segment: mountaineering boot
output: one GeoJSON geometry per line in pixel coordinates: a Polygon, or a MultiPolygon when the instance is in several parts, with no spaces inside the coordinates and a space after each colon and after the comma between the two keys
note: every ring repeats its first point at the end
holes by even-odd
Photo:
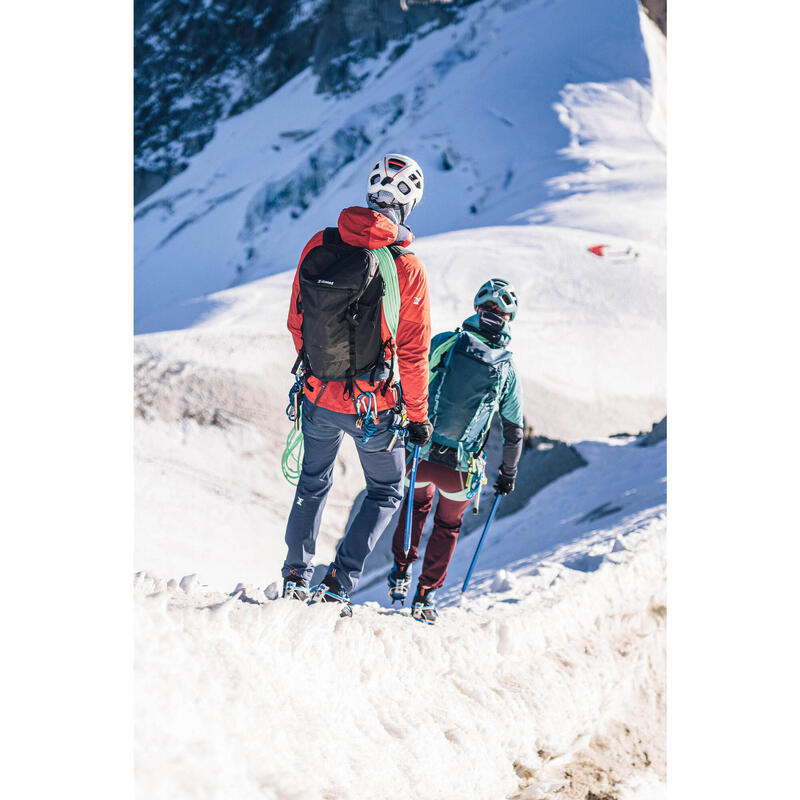
{"type": "Polygon", "coordinates": [[[337,578],[332,574],[328,574],[323,579],[321,583],[315,587],[311,587],[311,594],[308,604],[311,605],[321,602],[339,602],[342,606],[340,616],[344,617],[348,617],[352,616],[352,606],[348,595],[342,588],[337,578]]]}
{"type": "Polygon", "coordinates": [[[412,617],[417,620],[425,623],[431,625],[435,624],[438,617],[433,601],[433,597],[435,590],[417,585],[418,587],[412,603],[412,617]]]}
{"type": "Polygon", "coordinates": [[[289,598],[307,602],[309,597],[309,594],[306,580],[292,572],[291,575],[284,579],[282,595],[283,598],[289,598]]]}
{"type": "Polygon", "coordinates": [[[389,596],[393,605],[395,601],[399,600],[403,606],[410,588],[411,574],[411,565],[400,566],[395,560],[394,566],[387,578],[389,589],[389,596]]]}

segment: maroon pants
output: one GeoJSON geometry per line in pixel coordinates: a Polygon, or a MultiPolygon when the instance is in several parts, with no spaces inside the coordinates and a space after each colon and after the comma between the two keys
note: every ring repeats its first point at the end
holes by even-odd
{"type": "MultiPolygon", "coordinates": [[[[410,549],[407,556],[403,550],[408,498],[407,493],[393,538],[392,549],[395,560],[400,565],[411,564],[419,558],[418,549],[426,520],[432,506],[436,488],[451,494],[462,493],[467,474],[439,464],[420,460],[416,476],[413,502],[410,549]]],[[[440,493],[434,520],[434,528],[426,548],[422,572],[419,580],[421,587],[437,589],[443,585],[449,563],[455,548],[464,513],[471,500],[451,499],[440,493]]],[[[410,464],[406,473],[410,473],[410,464]]]]}

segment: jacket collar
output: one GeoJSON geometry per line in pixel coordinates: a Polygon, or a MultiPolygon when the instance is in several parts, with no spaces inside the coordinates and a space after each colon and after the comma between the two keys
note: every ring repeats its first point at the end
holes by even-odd
{"type": "Polygon", "coordinates": [[[414,239],[413,235],[407,227],[400,225],[391,218],[375,210],[361,207],[348,207],[341,212],[338,221],[338,229],[343,241],[352,246],[373,249],[391,245],[396,243],[406,247],[414,239]]]}
{"type": "Polygon", "coordinates": [[[506,347],[511,341],[510,327],[508,322],[504,322],[502,330],[494,337],[490,337],[480,326],[480,315],[476,313],[465,319],[462,325],[462,328],[480,336],[480,338],[493,346],[506,347]]]}

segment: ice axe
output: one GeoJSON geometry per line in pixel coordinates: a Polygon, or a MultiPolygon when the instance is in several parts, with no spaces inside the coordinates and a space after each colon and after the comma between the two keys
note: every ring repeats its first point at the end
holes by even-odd
{"type": "Polygon", "coordinates": [[[406,521],[404,539],[404,552],[407,557],[410,548],[412,515],[413,497],[415,485],[415,480],[418,466],[420,446],[415,444],[413,451],[409,488],[407,498],[407,506],[406,521]]]}
{"type": "Polygon", "coordinates": [[[469,582],[479,554],[488,530],[494,518],[499,501],[502,495],[496,494],[488,517],[468,570],[462,588],[462,594],[466,591],[469,582]]]}

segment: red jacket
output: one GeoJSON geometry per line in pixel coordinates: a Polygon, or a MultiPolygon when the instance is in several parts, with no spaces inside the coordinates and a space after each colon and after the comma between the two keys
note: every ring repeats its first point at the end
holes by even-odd
{"type": "MultiPolygon", "coordinates": [[[[423,263],[416,255],[409,253],[396,258],[401,304],[398,327],[395,343],[404,398],[409,419],[418,422],[426,419],[428,395],[428,356],[430,344],[430,307],[427,274],[423,263]]],[[[373,249],[394,244],[398,235],[398,225],[385,216],[368,208],[350,207],[341,212],[338,222],[338,229],[343,241],[350,245],[373,249]]],[[[322,244],[324,233],[320,231],[312,237],[303,250],[293,284],[287,323],[298,353],[302,347],[302,308],[298,313],[299,283],[299,266],[311,249],[322,244]]],[[[353,398],[344,398],[345,383],[330,381],[319,402],[319,406],[342,413],[355,413],[353,398]]],[[[393,407],[395,403],[394,393],[388,390],[385,395],[376,392],[379,411],[393,407]]],[[[305,394],[313,402],[317,400],[322,383],[312,378],[311,385],[306,385],[305,394]]],[[[380,384],[359,380],[358,385],[362,391],[376,391],[380,384]]],[[[382,322],[382,336],[385,341],[390,335],[384,316],[382,322]]],[[[408,246],[410,239],[397,244],[408,246]]]]}

